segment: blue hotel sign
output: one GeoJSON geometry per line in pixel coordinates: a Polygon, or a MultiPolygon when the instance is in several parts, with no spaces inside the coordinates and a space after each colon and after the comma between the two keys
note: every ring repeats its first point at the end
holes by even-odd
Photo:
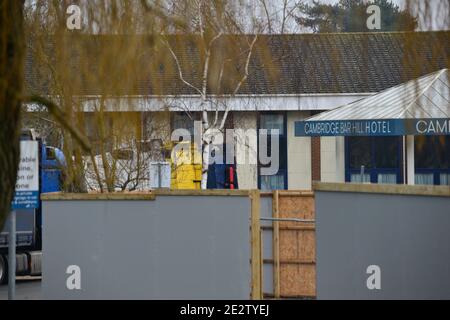
{"type": "Polygon", "coordinates": [[[392,136],[415,135],[450,135],[450,119],[382,119],[378,120],[348,120],[326,121],[299,121],[295,122],[295,136],[299,137],[312,136],[392,136]]]}

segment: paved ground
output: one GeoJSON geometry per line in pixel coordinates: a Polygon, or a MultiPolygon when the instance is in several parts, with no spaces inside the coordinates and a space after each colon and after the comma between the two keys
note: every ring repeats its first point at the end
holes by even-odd
{"type": "MultiPolygon", "coordinates": [[[[41,299],[42,294],[41,289],[41,277],[18,277],[16,284],[16,300],[37,300],[41,299]]],[[[0,300],[8,300],[8,285],[0,285],[0,300]]]]}

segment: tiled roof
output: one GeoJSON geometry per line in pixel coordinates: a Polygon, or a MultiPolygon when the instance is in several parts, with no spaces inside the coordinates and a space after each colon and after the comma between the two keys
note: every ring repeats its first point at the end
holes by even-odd
{"type": "MultiPolygon", "coordinates": [[[[238,94],[271,94],[360,93],[378,92],[407,81],[444,68],[449,68],[450,60],[450,31],[433,32],[356,33],[324,34],[260,35],[251,59],[249,77],[238,94]]],[[[145,37],[139,40],[135,54],[117,55],[117,64],[109,68],[110,76],[102,78],[98,76],[100,69],[98,55],[113,42],[119,40],[124,51],[127,47],[125,38],[118,36],[84,36],[83,40],[85,52],[89,52],[86,59],[79,59],[74,52],[72,62],[67,62],[68,67],[73,71],[74,83],[79,83],[76,87],[74,94],[85,95],[95,95],[106,93],[121,95],[164,95],[197,94],[194,90],[180,81],[175,62],[167,48],[163,46],[154,47],[154,42],[145,37]]],[[[185,78],[197,86],[201,83],[202,54],[196,36],[182,36],[169,39],[180,59],[185,78]]],[[[217,42],[211,63],[217,76],[220,63],[226,60],[226,54],[240,53],[239,48],[245,48],[252,35],[246,36],[224,36],[217,42]]],[[[241,54],[238,59],[232,61],[225,69],[225,83],[216,91],[217,83],[210,79],[209,92],[228,94],[232,91],[242,74],[246,54],[241,54]]],[[[42,76],[47,72],[42,64],[33,63],[32,54],[28,53],[26,64],[27,91],[46,92],[49,85],[48,76],[42,76]]]]}

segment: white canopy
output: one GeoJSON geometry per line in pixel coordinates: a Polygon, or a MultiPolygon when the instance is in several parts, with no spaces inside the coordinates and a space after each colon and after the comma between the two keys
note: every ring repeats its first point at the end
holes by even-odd
{"type": "Polygon", "coordinates": [[[325,121],[383,119],[435,119],[450,118],[450,76],[449,69],[443,69],[438,71],[385,90],[372,96],[368,97],[306,119],[306,121],[325,121]]]}

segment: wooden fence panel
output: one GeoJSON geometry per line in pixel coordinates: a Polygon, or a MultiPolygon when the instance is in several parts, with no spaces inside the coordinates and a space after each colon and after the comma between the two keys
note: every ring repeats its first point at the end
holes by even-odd
{"type": "MultiPolygon", "coordinates": [[[[267,262],[274,264],[274,289],[273,296],[276,298],[310,298],[315,297],[316,293],[315,274],[315,227],[314,223],[310,223],[293,221],[274,221],[272,228],[273,230],[273,260],[267,262]]],[[[273,218],[289,218],[311,220],[315,219],[314,193],[310,192],[293,191],[274,191],[273,196],[273,218]]]]}

